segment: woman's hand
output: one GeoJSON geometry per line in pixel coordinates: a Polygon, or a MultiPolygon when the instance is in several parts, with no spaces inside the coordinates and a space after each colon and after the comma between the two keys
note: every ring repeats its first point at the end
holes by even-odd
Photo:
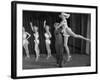
{"type": "Polygon", "coordinates": [[[44,29],[46,26],[46,20],[44,20],[44,29]]]}
{"type": "Polygon", "coordinates": [[[44,23],[46,23],[46,20],[44,20],[44,23]]]}

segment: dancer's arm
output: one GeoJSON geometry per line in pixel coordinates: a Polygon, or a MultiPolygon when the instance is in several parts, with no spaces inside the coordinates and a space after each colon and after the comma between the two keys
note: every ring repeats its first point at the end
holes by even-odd
{"type": "Polygon", "coordinates": [[[45,19],[43,27],[45,28],[46,26],[46,21],[45,19]]]}
{"type": "Polygon", "coordinates": [[[32,36],[27,32],[25,33],[28,35],[27,39],[28,39],[32,36]]]}
{"type": "Polygon", "coordinates": [[[57,28],[61,28],[59,27],[63,26],[63,21],[61,22],[57,25],[57,28]]]}
{"type": "Polygon", "coordinates": [[[32,31],[34,31],[33,24],[32,26],[32,22],[30,22],[30,24],[32,31]]]}

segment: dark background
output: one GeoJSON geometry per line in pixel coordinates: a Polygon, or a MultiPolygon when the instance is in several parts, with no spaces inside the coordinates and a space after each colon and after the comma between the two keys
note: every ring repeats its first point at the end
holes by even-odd
{"type": "MultiPolygon", "coordinates": [[[[29,43],[29,48],[30,54],[34,54],[35,53],[34,48],[34,38],[33,33],[29,24],[30,22],[30,20],[33,24],[34,25],[38,26],[39,28],[39,38],[40,42],[39,47],[41,55],[42,54],[48,53],[46,51],[45,41],[44,32],[45,34],[45,29],[43,27],[43,23],[45,19],[47,21],[47,25],[51,26],[50,27],[50,31],[52,35],[51,42],[51,48],[52,54],[55,53],[55,49],[54,45],[55,41],[54,34],[54,24],[55,22],[59,22],[62,20],[58,17],[60,13],[58,12],[48,12],[32,11],[23,11],[23,26],[24,26],[26,31],[31,34],[31,37],[29,39],[30,45],[29,43]]],[[[87,37],[87,35],[90,39],[90,29],[91,17],[90,19],[91,15],[90,14],[78,13],[70,13],[71,16],[70,17],[68,20],[68,25],[75,33],[85,36],[83,37],[87,37]]],[[[68,43],[71,54],[77,54],[75,53],[84,54],[90,54],[90,46],[91,45],[87,46],[88,43],[85,41],[81,39],[77,39],[72,37],[70,37],[68,43]],[[88,48],[87,50],[85,49],[88,48]]],[[[25,54],[25,51],[24,52],[25,54]]]]}

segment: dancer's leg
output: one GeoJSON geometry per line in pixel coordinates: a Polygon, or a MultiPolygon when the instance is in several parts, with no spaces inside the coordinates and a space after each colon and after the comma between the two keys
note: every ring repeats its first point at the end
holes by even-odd
{"type": "Polygon", "coordinates": [[[76,34],[70,29],[67,31],[70,36],[77,38],[83,39],[87,41],[90,41],[90,39],[86,38],[81,35],[76,34]]]}
{"type": "Polygon", "coordinates": [[[68,55],[68,57],[67,61],[69,62],[71,59],[70,50],[69,52],[69,48],[70,47],[66,46],[66,50],[68,55]]]}
{"type": "Polygon", "coordinates": [[[51,52],[50,45],[49,43],[46,43],[47,55],[48,53],[47,58],[47,59],[51,56],[51,52]]]}
{"type": "Polygon", "coordinates": [[[40,56],[40,52],[38,44],[37,45],[37,50],[38,56],[40,56]]]}
{"type": "Polygon", "coordinates": [[[28,44],[25,44],[24,46],[24,50],[25,48],[27,58],[30,58],[28,46],[28,44]]]}
{"type": "Polygon", "coordinates": [[[39,51],[38,44],[35,44],[35,48],[36,56],[36,61],[38,61],[40,54],[39,56],[39,51]]]}
{"type": "Polygon", "coordinates": [[[76,38],[80,38],[86,40],[86,41],[90,41],[91,40],[80,35],[76,35],[76,38]]]}
{"type": "Polygon", "coordinates": [[[71,57],[68,45],[68,37],[64,37],[64,45],[66,52],[68,56],[68,60],[66,61],[70,61],[71,57]]]}

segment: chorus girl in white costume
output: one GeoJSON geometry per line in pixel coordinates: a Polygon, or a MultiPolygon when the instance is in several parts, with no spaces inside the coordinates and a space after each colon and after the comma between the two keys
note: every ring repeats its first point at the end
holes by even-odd
{"type": "Polygon", "coordinates": [[[50,29],[48,25],[46,25],[46,20],[44,21],[44,25],[45,31],[46,31],[44,35],[45,35],[46,40],[45,40],[47,52],[48,53],[47,56],[47,60],[50,56],[51,58],[51,52],[50,45],[51,43],[50,38],[52,37],[50,32],[49,29],[50,29]]]}
{"type": "Polygon", "coordinates": [[[70,53],[68,45],[68,38],[71,36],[75,38],[78,38],[83,39],[87,41],[90,41],[90,39],[84,37],[78,34],[74,33],[71,29],[71,28],[68,27],[67,19],[70,17],[70,14],[69,14],[62,12],[60,16],[59,14],[59,16],[62,20],[59,25],[58,27],[62,27],[63,28],[62,32],[64,37],[64,46],[68,55],[68,60],[66,61],[70,61],[72,59],[70,53]]]}
{"type": "Polygon", "coordinates": [[[22,27],[22,32],[23,36],[22,34],[23,46],[24,47],[26,54],[26,58],[30,58],[28,46],[29,42],[28,39],[29,39],[31,35],[27,32],[26,32],[24,27],[22,27]],[[28,37],[27,38],[27,36],[28,36],[28,37]]]}
{"type": "Polygon", "coordinates": [[[31,28],[34,33],[33,36],[34,34],[35,40],[34,39],[35,46],[36,58],[35,60],[38,61],[40,55],[39,46],[39,41],[38,37],[39,39],[38,27],[34,26],[33,28],[32,22],[30,22],[31,28]]]}

